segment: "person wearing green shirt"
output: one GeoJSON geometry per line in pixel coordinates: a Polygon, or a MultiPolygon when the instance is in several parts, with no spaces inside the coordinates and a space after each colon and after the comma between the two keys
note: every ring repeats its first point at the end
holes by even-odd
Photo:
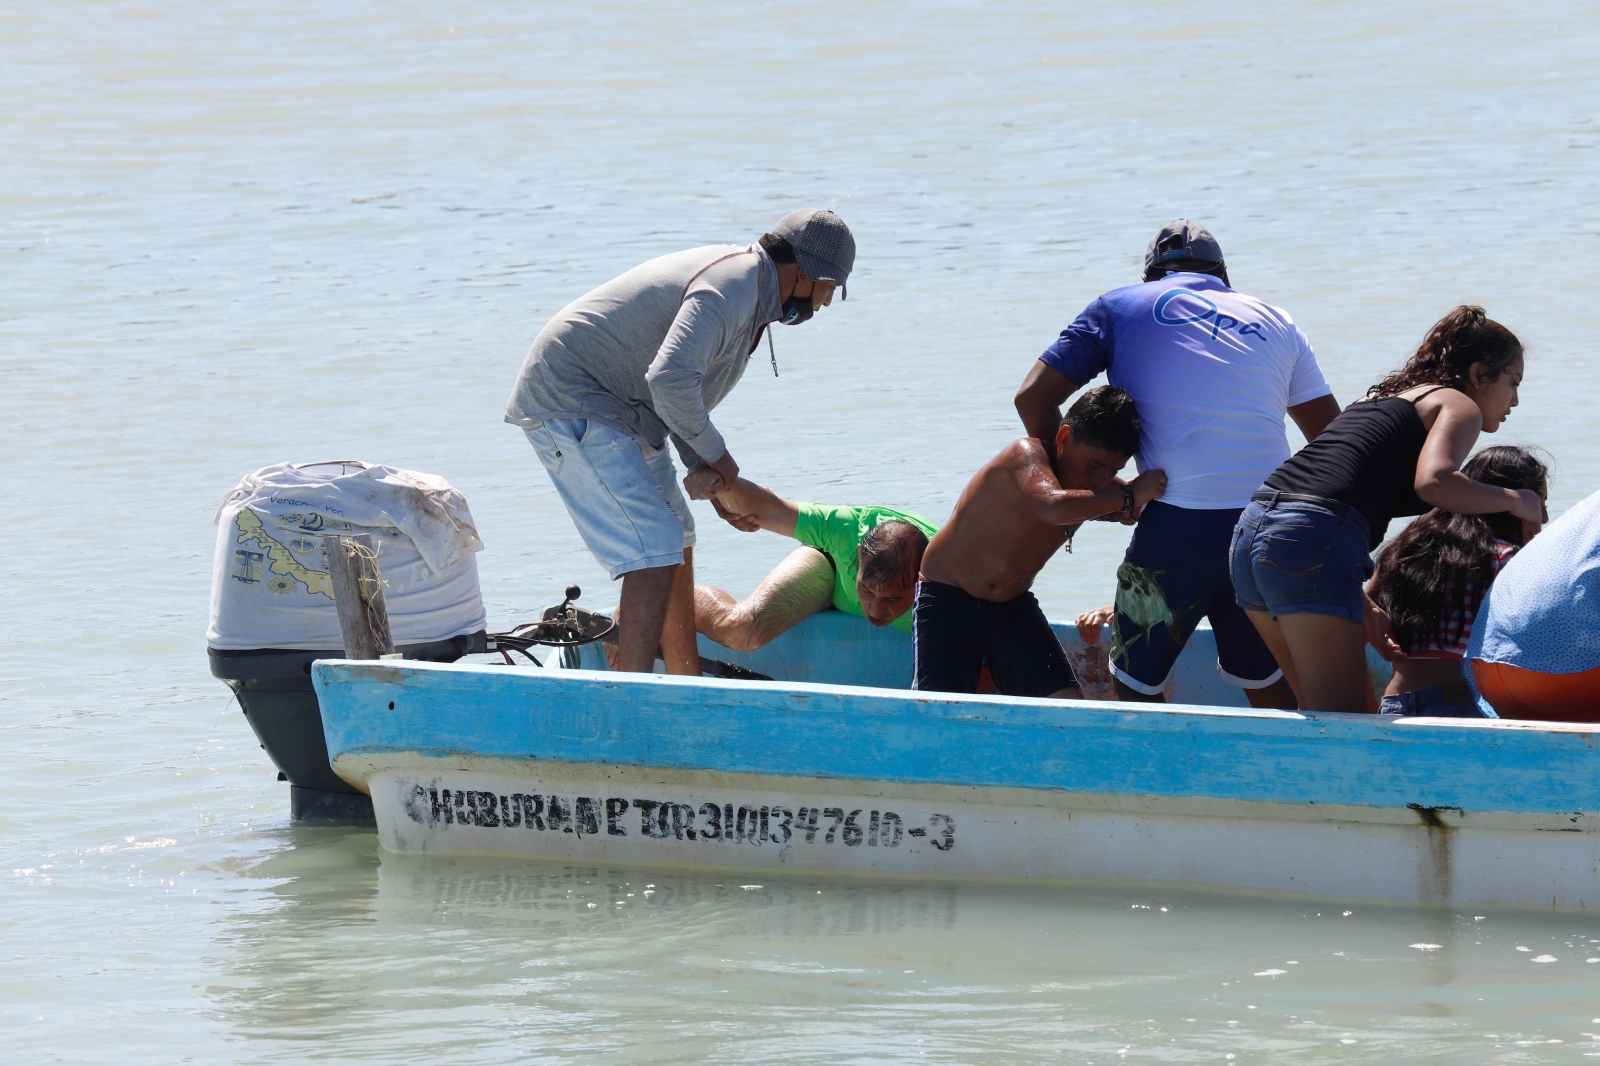
{"type": "Polygon", "coordinates": [[[938,527],[920,515],[877,506],[853,507],[791,502],[766,489],[741,478],[711,499],[718,514],[736,528],[748,532],[763,529],[796,539],[802,544],[779,564],[744,601],[737,601],[723,589],[708,585],[695,586],[695,615],[697,631],[733,651],[755,651],[811,614],[829,607],[864,618],[873,625],[911,632],[917,576],[925,548],[938,527]]]}

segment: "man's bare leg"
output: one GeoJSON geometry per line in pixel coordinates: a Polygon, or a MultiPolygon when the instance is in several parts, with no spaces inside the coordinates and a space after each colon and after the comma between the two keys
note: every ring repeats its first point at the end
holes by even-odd
{"type": "Polygon", "coordinates": [[[1166,703],[1166,698],[1164,692],[1149,694],[1137,691],[1126,684],[1121,678],[1114,675],[1113,681],[1117,699],[1124,702],[1135,702],[1166,703]]]}
{"type": "Polygon", "coordinates": [[[743,602],[739,602],[723,590],[714,586],[697,586],[694,590],[694,623],[699,632],[730,649],[747,652],[759,649],[806,617],[828,607],[832,601],[834,574],[832,565],[823,553],[808,546],[801,546],[784,559],[743,602]]]}
{"type": "Polygon", "coordinates": [[[1244,692],[1251,707],[1259,709],[1283,709],[1290,710],[1297,709],[1298,702],[1293,690],[1285,675],[1270,685],[1259,688],[1245,689],[1244,692]]]}
{"type": "Polygon", "coordinates": [[[631,571],[623,575],[623,585],[618,614],[620,632],[618,649],[613,668],[624,672],[652,672],[660,645],[677,572],[683,567],[675,565],[631,571]]]}
{"type": "Polygon", "coordinates": [[[1081,689],[1075,686],[1069,686],[1051,693],[1048,698],[1055,699],[1062,699],[1079,700],[1083,699],[1081,689]]]}
{"type": "Polygon", "coordinates": [[[670,674],[697,676],[701,674],[695,627],[695,591],[691,548],[684,548],[684,564],[677,567],[660,641],[662,657],[670,674]]]}

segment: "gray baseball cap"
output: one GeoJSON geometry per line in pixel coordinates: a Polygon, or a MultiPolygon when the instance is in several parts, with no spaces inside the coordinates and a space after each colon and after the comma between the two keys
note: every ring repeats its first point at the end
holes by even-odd
{"type": "Polygon", "coordinates": [[[1186,259],[1221,265],[1225,262],[1220,246],[1213,236],[1202,226],[1187,219],[1177,219],[1164,226],[1152,240],[1147,248],[1144,261],[1147,270],[1169,261],[1186,259]]]}
{"type": "Polygon", "coordinates": [[[806,209],[792,212],[782,218],[770,231],[773,235],[785,239],[794,250],[798,264],[807,277],[815,281],[832,281],[840,287],[842,298],[847,298],[847,279],[853,267],[856,251],[855,242],[851,231],[837,214],[827,209],[806,209]]]}

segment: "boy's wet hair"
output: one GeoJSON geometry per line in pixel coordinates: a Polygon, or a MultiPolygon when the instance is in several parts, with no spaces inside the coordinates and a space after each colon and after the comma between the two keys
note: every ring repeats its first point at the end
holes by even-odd
{"type": "Polygon", "coordinates": [[[1123,389],[1107,385],[1088,390],[1069,408],[1062,422],[1073,429],[1074,441],[1124,456],[1132,456],[1138,451],[1141,429],[1133,401],[1123,389]]]}
{"type": "Polygon", "coordinates": [[[859,576],[862,582],[875,588],[891,588],[908,575],[914,582],[928,543],[926,535],[912,523],[898,519],[891,519],[880,523],[863,538],[858,547],[859,576]]]}

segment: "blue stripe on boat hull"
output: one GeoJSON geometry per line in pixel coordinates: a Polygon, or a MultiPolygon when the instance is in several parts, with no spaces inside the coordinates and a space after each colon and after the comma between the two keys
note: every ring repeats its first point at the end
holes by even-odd
{"type": "Polygon", "coordinates": [[[319,662],[313,667],[331,753],[415,752],[642,766],[732,773],[1302,804],[1563,814],[1585,830],[1600,807],[1600,757],[1586,728],[1487,721],[1400,721],[1370,717],[956,697],[827,686],[555,671],[511,671],[482,666],[319,662]]]}

